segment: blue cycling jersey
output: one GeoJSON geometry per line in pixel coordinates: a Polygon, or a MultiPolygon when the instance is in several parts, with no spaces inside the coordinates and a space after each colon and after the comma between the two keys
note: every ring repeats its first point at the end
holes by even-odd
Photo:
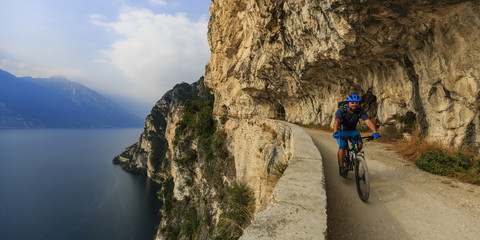
{"type": "MultiPolygon", "coordinates": [[[[335,119],[339,119],[341,120],[343,114],[346,110],[346,113],[343,119],[343,131],[348,131],[355,130],[357,124],[359,120],[359,117],[357,112],[353,112],[353,113],[349,111],[345,108],[344,107],[340,107],[336,112],[335,117],[335,119]]],[[[360,118],[364,120],[370,119],[366,112],[362,109],[360,109],[360,118]]]]}

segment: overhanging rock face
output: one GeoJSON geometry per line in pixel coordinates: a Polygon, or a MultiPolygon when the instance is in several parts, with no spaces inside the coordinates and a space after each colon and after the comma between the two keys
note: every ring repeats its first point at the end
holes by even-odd
{"type": "Polygon", "coordinates": [[[428,137],[459,146],[463,144],[480,145],[479,135],[480,131],[479,105],[480,63],[480,5],[478,1],[388,1],[372,0],[356,1],[276,0],[242,1],[227,0],[212,2],[208,36],[212,54],[206,69],[205,82],[215,93],[215,113],[221,115],[254,115],[268,118],[283,117],[289,122],[332,124],[337,102],[353,92],[362,96],[364,108],[383,126],[399,126],[409,119],[428,137]]]}

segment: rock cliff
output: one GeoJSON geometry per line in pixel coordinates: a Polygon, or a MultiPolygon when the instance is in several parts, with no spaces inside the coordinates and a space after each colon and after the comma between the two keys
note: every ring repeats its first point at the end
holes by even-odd
{"type": "Polygon", "coordinates": [[[162,218],[156,239],[211,239],[217,237],[224,239],[230,236],[239,237],[243,230],[250,222],[255,213],[272,203],[271,195],[273,188],[289,162],[293,152],[292,133],[290,128],[273,120],[249,119],[240,119],[212,116],[213,98],[202,79],[190,85],[185,83],[177,85],[163,96],[152,109],[151,114],[146,118],[144,130],[139,140],[114,159],[114,163],[120,164],[125,170],[146,174],[162,186],[158,194],[164,205],[160,210],[162,218]]]}
{"type": "Polygon", "coordinates": [[[283,117],[289,122],[314,123],[331,126],[338,101],[342,100],[350,93],[361,95],[363,106],[382,128],[392,126],[400,128],[413,123],[426,137],[457,146],[464,144],[480,145],[480,119],[479,115],[480,51],[480,1],[445,0],[399,1],[362,0],[356,1],[334,0],[319,1],[311,0],[268,0],[246,1],[227,0],[211,2],[208,38],[212,54],[206,69],[205,81],[207,86],[213,90],[215,97],[214,113],[218,115],[227,114],[231,116],[255,115],[268,118],[283,117]]]}
{"type": "Polygon", "coordinates": [[[151,178],[160,182],[166,178],[170,170],[172,155],[174,152],[173,143],[175,135],[176,124],[182,116],[185,101],[190,100],[195,100],[206,99],[210,94],[209,90],[204,87],[204,82],[203,77],[191,85],[184,83],[178,84],[171,90],[166,93],[155,105],[152,109],[150,114],[145,118],[144,131],[141,135],[138,142],[129,147],[120,155],[114,159],[114,163],[121,164],[125,170],[135,172],[144,172],[151,178]]]}

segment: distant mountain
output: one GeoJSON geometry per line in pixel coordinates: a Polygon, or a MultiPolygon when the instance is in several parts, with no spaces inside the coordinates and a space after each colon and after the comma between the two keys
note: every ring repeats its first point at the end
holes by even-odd
{"type": "Polygon", "coordinates": [[[96,128],[119,127],[139,127],[143,126],[143,120],[127,112],[117,104],[92,90],[78,83],[72,82],[67,79],[62,77],[42,78],[23,77],[19,78],[5,71],[0,70],[0,128],[96,128]]]}

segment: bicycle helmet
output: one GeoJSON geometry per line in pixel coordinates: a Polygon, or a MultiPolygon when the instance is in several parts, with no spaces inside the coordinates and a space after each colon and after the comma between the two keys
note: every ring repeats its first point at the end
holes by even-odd
{"type": "Polygon", "coordinates": [[[352,94],[348,96],[346,100],[348,102],[360,102],[360,97],[358,95],[352,94]]]}

